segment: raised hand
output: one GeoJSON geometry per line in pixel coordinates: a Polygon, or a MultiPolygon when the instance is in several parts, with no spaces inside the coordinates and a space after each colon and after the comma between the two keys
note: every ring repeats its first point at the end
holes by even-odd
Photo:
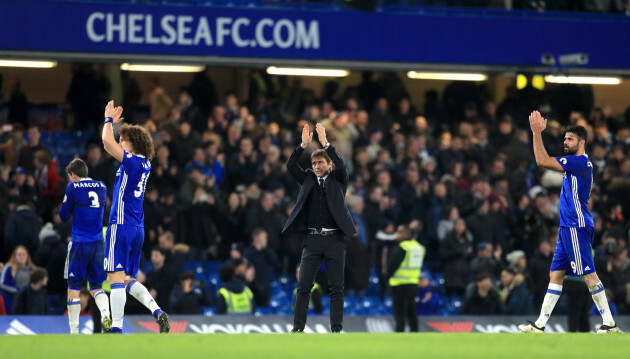
{"type": "Polygon", "coordinates": [[[547,120],[543,118],[539,111],[534,111],[530,114],[529,118],[530,126],[532,132],[541,132],[545,130],[547,124],[547,120]]]}
{"type": "Polygon", "coordinates": [[[328,142],[326,137],[325,128],[319,123],[317,123],[316,126],[316,130],[318,134],[318,138],[320,143],[322,146],[323,148],[328,142]]]}
{"type": "Polygon", "coordinates": [[[116,124],[124,120],[125,119],[121,117],[123,110],[124,109],[120,106],[114,107],[114,101],[112,100],[113,101],[109,101],[105,109],[104,117],[109,117],[113,118],[113,123],[116,124]]]}
{"type": "Polygon", "coordinates": [[[310,143],[312,141],[313,133],[311,133],[309,127],[307,123],[303,128],[302,135],[302,140],[301,147],[305,149],[310,143]]]}

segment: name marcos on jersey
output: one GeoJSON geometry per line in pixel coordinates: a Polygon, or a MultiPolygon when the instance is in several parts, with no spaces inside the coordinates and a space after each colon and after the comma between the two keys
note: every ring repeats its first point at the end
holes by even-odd
{"type": "Polygon", "coordinates": [[[89,182],[77,182],[73,183],[73,185],[74,188],[105,188],[105,186],[103,183],[89,182]]]}

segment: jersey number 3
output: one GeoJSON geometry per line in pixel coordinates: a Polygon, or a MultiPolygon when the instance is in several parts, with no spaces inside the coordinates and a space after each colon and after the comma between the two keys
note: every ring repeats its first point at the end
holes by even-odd
{"type": "Polygon", "coordinates": [[[91,200],[90,208],[99,208],[100,206],[99,200],[98,199],[98,195],[96,192],[92,191],[88,192],[88,195],[91,200]]]}
{"type": "Polygon", "coordinates": [[[134,192],[135,197],[138,198],[142,196],[145,190],[147,179],[148,181],[148,173],[144,172],[146,173],[143,173],[136,189],[134,192]]]}

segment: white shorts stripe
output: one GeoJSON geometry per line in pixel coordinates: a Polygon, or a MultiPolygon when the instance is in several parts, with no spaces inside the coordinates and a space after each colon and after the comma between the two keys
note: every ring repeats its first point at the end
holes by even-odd
{"type": "Polygon", "coordinates": [[[68,280],[69,263],[69,259],[71,251],[72,245],[72,244],[71,240],[68,244],[67,249],[67,254],[64,267],[64,279],[68,280]]]}
{"type": "Polygon", "coordinates": [[[571,233],[571,241],[573,244],[573,254],[575,257],[575,274],[580,275],[584,274],[583,273],[582,264],[582,259],[580,249],[580,245],[578,241],[577,230],[578,229],[572,228],[568,228],[571,233]]]}
{"type": "Polygon", "coordinates": [[[110,242],[108,260],[106,271],[114,271],[114,252],[116,237],[117,224],[113,224],[111,225],[110,236],[110,242]]]}

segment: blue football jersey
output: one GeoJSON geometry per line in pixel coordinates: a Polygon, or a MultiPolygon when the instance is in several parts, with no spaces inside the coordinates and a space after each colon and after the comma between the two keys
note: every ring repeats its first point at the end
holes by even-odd
{"type": "Polygon", "coordinates": [[[116,174],[111,211],[109,219],[110,224],[128,225],[137,226],[143,226],[144,222],[143,210],[142,206],[146,184],[151,170],[151,163],[143,156],[130,153],[125,151],[123,154],[123,160],[116,174]]]}
{"type": "Polygon", "coordinates": [[[72,182],[68,184],[62,205],[59,213],[61,220],[66,221],[73,215],[72,236],[72,242],[90,242],[103,241],[103,219],[107,198],[107,190],[105,184],[100,181],[96,181],[89,178],[84,178],[77,182],[72,182]]]}
{"type": "Polygon", "coordinates": [[[563,183],[561,191],[559,204],[560,220],[560,226],[565,227],[594,227],[593,219],[588,209],[588,205],[592,184],[592,179],[593,169],[591,163],[586,155],[578,156],[570,155],[563,157],[558,157],[557,160],[564,170],[563,179],[563,183]]]}

